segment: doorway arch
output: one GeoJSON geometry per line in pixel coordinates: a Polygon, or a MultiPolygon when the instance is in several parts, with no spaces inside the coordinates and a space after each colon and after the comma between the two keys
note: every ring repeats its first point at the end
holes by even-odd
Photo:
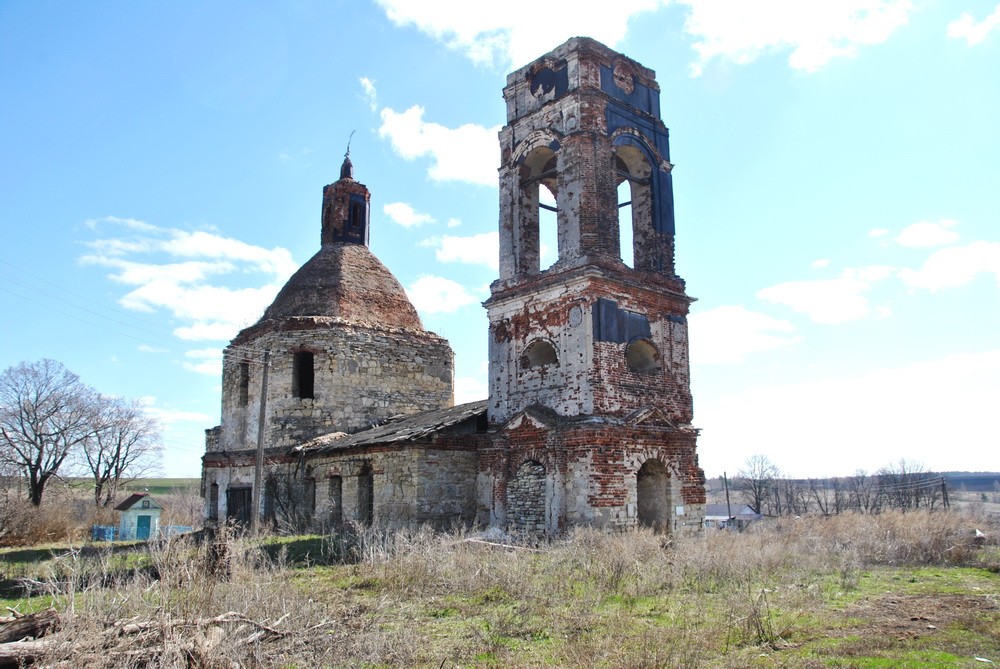
{"type": "Polygon", "coordinates": [[[671,509],[669,473],[663,463],[655,458],[651,458],[644,463],[637,472],[637,519],[640,527],[648,527],[658,532],[665,532],[670,530],[671,509]]]}

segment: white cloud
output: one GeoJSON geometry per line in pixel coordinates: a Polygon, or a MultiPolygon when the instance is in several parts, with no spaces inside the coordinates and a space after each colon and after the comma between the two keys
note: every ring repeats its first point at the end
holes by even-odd
{"type": "Polygon", "coordinates": [[[190,350],[185,353],[185,357],[190,358],[195,362],[185,361],[182,363],[185,369],[201,374],[207,375],[216,378],[220,377],[222,372],[222,350],[217,348],[208,348],[206,349],[200,349],[190,350]]]}
{"type": "Polygon", "coordinates": [[[798,0],[760,0],[751,3],[744,0],[679,0],[691,9],[685,25],[686,31],[697,38],[693,46],[698,55],[697,62],[692,65],[692,75],[699,75],[707,63],[716,58],[721,58],[740,64],[750,63],[763,54],[778,51],[791,50],[788,61],[792,68],[807,71],[815,71],[836,57],[854,57],[859,46],[884,42],[896,30],[907,23],[912,7],[910,0],[820,0],[809,2],[798,0]]]}
{"type": "Polygon", "coordinates": [[[212,419],[209,415],[197,412],[184,411],[161,407],[156,407],[157,399],[153,396],[144,396],[138,399],[142,405],[145,413],[156,418],[163,424],[172,424],[184,422],[191,422],[201,425],[208,424],[212,419]]]}
{"type": "Polygon", "coordinates": [[[425,240],[420,245],[436,248],[435,255],[438,260],[445,263],[456,262],[468,264],[478,264],[497,270],[499,265],[499,233],[494,231],[468,236],[456,236],[446,235],[425,240]]]}
{"type": "Polygon", "coordinates": [[[459,218],[449,218],[447,222],[447,227],[452,228],[461,226],[462,222],[459,218]]]}
{"type": "Polygon", "coordinates": [[[85,242],[90,252],[79,258],[82,264],[112,268],[109,279],[132,288],[118,299],[125,309],[150,313],[164,308],[179,323],[174,330],[175,335],[185,340],[229,339],[259,316],[296,268],[289,252],[281,247],[267,249],[205,231],[189,231],[155,226],[141,221],[109,217],[87,225],[94,231],[108,224],[125,229],[125,235],[85,242]]]}
{"type": "Polygon", "coordinates": [[[944,219],[937,222],[920,221],[905,228],[894,239],[899,245],[907,247],[922,247],[944,245],[958,240],[959,234],[951,229],[957,225],[957,221],[950,219],[944,219]]]}
{"type": "Polygon", "coordinates": [[[797,312],[805,314],[816,323],[833,324],[862,319],[871,314],[872,310],[866,294],[873,284],[892,275],[893,268],[886,266],[871,266],[859,269],[846,268],[837,279],[786,282],[762,289],[756,293],[758,298],[774,303],[784,304],[797,312]]]}
{"type": "Polygon", "coordinates": [[[149,353],[164,353],[168,352],[168,349],[157,347],[152,346],[145,344],[140,344],[137,348],[140,352],[149,353]]]}
{"type": "Polygon", "coordinates": [[[452,280],[441,277],[428,275],[419,278],[406,288],[407,295],[419,312],[428,314],[441,313],[452,313],[465,306],[478,303],[479,299],[460,284],[452,280]]]}
{"type": "Polygon", "coordinates": [[[374,81],[365,76],[358,78],[364,92],[364,98],[372,112],[376,112],[378,107],[377,97],[377,93],[374,81]]]}
{"type": "Polygon", "coordinates": [[[379,129],[380,137],[389,139],[394,151],[407,160],[414,160],[421,157],[430,157],[433,161],[428,171],[430,178],[436,181],[455,181],[497,186],[497,167],[499,163],[499,146],[497,137],[500,127],[487,128],[473,124],[465,124],[457,128],[450,128],[423,120],[424,108],[416,104],[400,114],[389,107],[381,110],[382,124],[379,129]]]}
{"type": "Polygon", "coordinates": [[[142,232],[158,233],[163,231],[158,227],[138,219],[109,216],[102,219],[91,219],[86,221],[86,225],[92,229],[96,229],[103,223],[109,223],[121,225],[130,229],[142,232]]]}
{"type": "Polygon", "coordinates": [[[813,268],[822,268],[827,267],[830,263],[830,259],[817,259],[816,261],[812,262],[810,266],[813,268]]]}
{"type": "Polygon", "coordinates": [[[434,222],[434,218],[429,214],[417,212],[409,204],[401,202],[395,202],[383,205],[383,212],[394,222],[405,227],[416,227],[426,223],[430,223],[434,222]]]}
{"type": "Polygon", "coordinates": [[[995,409],[1000,401],[1000,350],[958,355],[891,368],[877,369],[860,375],[788,385],[759,385],[698,406],[698,424],[704,431],[698,442],[703,464],[710,474],[742,461],[751,454],[761,452],[792,476],[847,475],[860,468],[871,471],[902,458],[923,462],[929,469],[989,470],[997,467],[995,409]],[[780,408],[780,429],[775,430],[775,408],[780,408]]]}
{"type": "Polygon", "coordinates": [[[775,349],[798,342],[800,338],[791,334],[795,329],[791,323],[771,317],[762,313],[750,311],[741,306],[722,306],[703,312],[692,313],[689,317],[691,364],[718,364],[742,362],[747,354],[775,349]]]}
{"type": "Polygon", "coordinates": [[[971,282],[980,274],[992,274],[1000,284],[1000,242],[977,241],[964,246],[941,249],[930,255],[919,270],[903,269],[898,272],[898,277],[911,287],[928,289],[933,291],[965,285],[971,282]]]}
{"type": "Polygon", "coordinates": [[[874,228],[869,231],[869,236],[875,238],[884,236],[889,234],[889,230],[882,228],[874,228]]]}
{"type": "Polygon", "coordinates": [[[413,25],[417,29],[451,48],[463,51],[469,59],[478,64],[491,65],[504,69],[522,66],[574,35],[588,35],[613,47],[625,37],[629,21],[641,12],[652,10],[667,4],[666,0],[618,0],[612,10],[607,4],[589,0],[574,2],[571,11],[565,4],[557,2],[544,3],[527,0],[509,0],[503,3],[480,3],[472,10],[467,2],[460,0],[437,0],[430,2],[416,3],[405,0],[377,0],[391,21],[401,26],[413,25]]]}
{"type": "MultiPolygon", "coordinates": [[[[912,8],[911,0],[762,0],[750,3],[743,0],[678,0],[689,9],[684,29],[695,38],[696,61],[691,72],[697,76],[708,62],[718,57],[740,64],[750,63],[765,52],[791,51],[788,62],[795,69],[814,71],[836,57],[854,57],[859,46],[885,42],[894,31],[906,24],[912,8]]],[[[462,51],[473,62],[505,69],[524,65],[575,35],[588,35],[614,48],[625,37],[630,23],[644,12],[653,12],[669,4],[668,0],[619,0],[610,12],[607,3],[584,0],[574,3],[572,11],[567,11],[564,4],[514,0],[477,6],[473,13],[462,0],[440,0],[418,4],[404,0],[377,0],[391,21],[400,26],[411,26],[450,48],[462,51]]]]}
{"type": "Polygon", "coordinates": [[[961,14],[959,18],[949,24],[947,28],[947,37],[955,39],[965,39],[970,46],[983,42],[992,31],[1000,26],[1000,3],[996,9],[982,21],[978,22],[967,12],[961,14]]]}
{"type": "Polygon", "coordinates": [[[455,400],[456,404],[461,404],[488,398],[488,387],[484,380],[479,378],[465,377],[457,377],[455,380],[455,400]]]}

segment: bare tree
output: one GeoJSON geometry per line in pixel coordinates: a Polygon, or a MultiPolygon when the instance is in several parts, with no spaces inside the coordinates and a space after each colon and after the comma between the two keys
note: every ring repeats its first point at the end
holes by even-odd
{"type": "Polygon", "coordinates": [[[147,474],[157,465],[162,448],[160,440],[160,426],[156,419],[146,414],[141,404],[134,400],[99,396],[93,417],[95,424],[93,434],[83,442],[81,458],[86,470],[94,480],[94,505],[107,507],[114,501],[121,485],[147,474]]]}
{"type": "Polygon", "coordinates": [[[741,492],[744,498],[758,513],[763,513],[764,502],[776,501],[780,514],[781,501],[774,481],[779,475],[779,469],[766,456],[759,454],[750,457],[738,471],[734,486],[737,491],[741,492]]]}
{"type": "Polygon", "coordinates": [[[869,476],[865,470],[859,468],[852,477],[848,477],[846,481],[850,503],[859,513],[878,513],[880,509],[880,501],[874,477],[869,476]]]}
{"type": "Polygon", "coordinates": [[[825,516],[830,515],[835,505],[833,490],[827,485],[827,481],[824,480],[808,479],[809,493],[816,505],[818,511],[825,516]]]}
{"type": "Polygon", "coordinates": [[[72,451],[94,434],[92,419],[94,391],[60,363],[49,359],[32,363],[22,362],[5,370],[0,376],[0,459],[20,470],[27,477],[29,501],[36,506],[40,505],[46,484],[58,471],[72,451]]]}
{"type": "Polygon", "coordinates": [[[876,475],[880,495],[889,508],[897,508],[904,511],[923,506],[932,509],[941,499],[941,477],[927,471],[922,464],[902,459],[895,465],[888,465],[880,469],[876,475]]]}

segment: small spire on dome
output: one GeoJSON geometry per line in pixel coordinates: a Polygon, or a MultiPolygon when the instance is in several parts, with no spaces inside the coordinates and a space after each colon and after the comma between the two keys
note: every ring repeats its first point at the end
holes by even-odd
{"type": "Polygon", "coordinates": [[[353,165],[350,159],[350,144],[355,131],[353,129],[348,140],[346,153],[341,168],[340,179],[353,179],[353,165]]]}

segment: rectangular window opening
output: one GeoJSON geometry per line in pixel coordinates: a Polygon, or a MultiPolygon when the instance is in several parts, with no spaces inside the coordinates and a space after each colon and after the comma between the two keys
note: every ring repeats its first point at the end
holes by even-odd
{"type": "Polygon", "coordinates": [[[343,520],[343,503],[342,499],[343,481],[341,476],[331,476],[329,479],[329,485],[328,498],[331,524],[335,526],[342,524],[343,520]]]}
{"type": "Polygon", "coordinates": [[[245,361],[239,363],[239,406],[244,407],[248,405],[249,385],[249,362],[245,361]]]}
{"type": "Polygon", "coordinates": [[[295,352],[294,358],[293,371],[293,393],[295,397],[306,399],[314,399],[314,356],[312,352],[304,351],[295,352]]]}

